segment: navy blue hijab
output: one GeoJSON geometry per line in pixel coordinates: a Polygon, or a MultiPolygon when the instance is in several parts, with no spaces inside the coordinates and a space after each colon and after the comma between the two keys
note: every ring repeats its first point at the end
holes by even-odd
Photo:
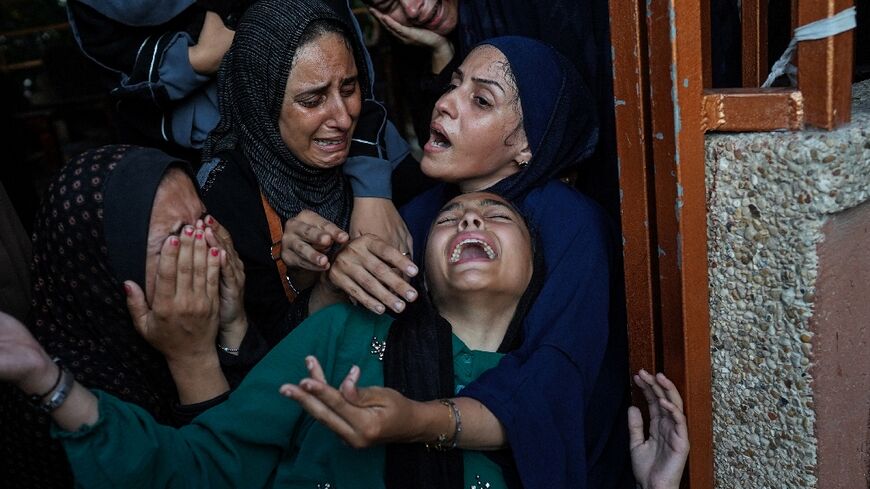
{"type": "Polygon", "coordinates": [[[517,36],[503,36],[484,41],[481,45],[490,45],[496,48],[506,57],[517,86],[523,114],[523,125],[532,155],[528,166],[493,186],[490,190],[503,196],[509,200],[520,200],[531,189],[542,185],[567,168],[575,166],[585,160],[594,152],[598,139],[598,126],[593,96],[570,61],[553,48],[539,41],[517,36]]]}
{"type": "Polygon", "coordinates": [[[511,35],[537,39],[553,47],[571,61],[594,97],[594,102],[599,118],[600,135],[595,153],[578,172],[577,187],[603,205],[613,218],[618,218],[619,201],[612,77],[612,46],[609,29],[609,10],[607,0],[462,0],[458,2],[459,17],[455,35],[457,47],[456,59],[461,60],[476,46],[487,39],[511,35]]]}
{"type": "MultiPolygon", "coordinates": [[[[633,488],[625,414],[629,403],[627,352],[623,292],[618,265],[618,235],[604,211],[590,198],[559,182],[555,177],[561,170],[582,161],[593,152],[597,130],[590,96],[570,62],[542,42],[520,37],[505,37],[483,41],[503,51],[516,81],[524,115],[523,125],[534,155],[528,167],[487,189],[511,199],[538,232],[547,273],[537,299],[530,308],[522,326],[520,345],[458,395],[477,399],[497,417],[505,429],[516,469],[524,489],[575,488],[633,488]]],[[[430,224],[443,204],[458,192],[457,187],[441,184],[416,199],[401,210],[415,241],[415,257],[421,257],[430,224]]]]}

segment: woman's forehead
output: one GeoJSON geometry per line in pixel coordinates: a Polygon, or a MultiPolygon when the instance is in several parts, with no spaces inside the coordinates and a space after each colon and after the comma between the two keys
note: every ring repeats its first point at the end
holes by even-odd
{"type": "Polygon", "coordinates": [[[466,58],[459,68],[465,73],[474,74],[483,74],[504,81],[510,81],[508,74],[510,70],[510,65],[506,57],[502,52],[493,46],[489,45],[482,45],[475,48],[466,58]]]}
{"type": "Polygon", "coordinates": [[[498,195],[486,192],[475,192],[473,193],[463,194],[452,199],[438,212],[443,213],[457,210],[474,209],[481,209],[489,207],[502,207],[518,215],[520,214],[513,205],[498,195]]]}

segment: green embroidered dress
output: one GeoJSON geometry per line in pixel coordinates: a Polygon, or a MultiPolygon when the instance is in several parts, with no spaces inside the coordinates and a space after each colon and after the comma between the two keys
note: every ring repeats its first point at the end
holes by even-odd
{"type": "MultiPolygon", "coordinates": [[[[63,442],[78,486],[88,488],[141,488],[159,487],[359,489],[383,488],[384,447],[356,450],[346,445],[334,434],[305,413],[297,403],[280,395],[277,389],[285,382],[297,383],[307,375],[303,357],[313,354],[319,359],[330,385],[338,385],[353,365],[361,367],[360,386],[383,385],[382,364],[379,357],[392,320],[348,305],[336,305],[315,314],[299,326],[270,352],[249,374],[228,400],[197,417],[190,425],[177,429],[157,424],[148,413],[134,405],[125,403],[106,393],[98,392],[100,417],[97,423],[74,432],[65,432],[55,427],[52,434],[63,442]]],[[[498,362],[501,354],[469,350],[455,335],[453,339],[455,382],[458,390],[498,362]]],[[[481,452],[465,451],[464,455],[466,489],[496,489],[505,487],[499,467],[481,452]]]]}

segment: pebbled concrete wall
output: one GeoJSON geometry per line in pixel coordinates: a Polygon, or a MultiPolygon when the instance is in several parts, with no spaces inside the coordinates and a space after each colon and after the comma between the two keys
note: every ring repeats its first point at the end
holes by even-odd
{"type": "MultiPolygon", "coordinates": [[[[824,239],[823,227],[832,215],[853,208],[870,199],[870,81],[854,85],[852,124],[831,132],[814,131],[709,135],[706,140],[706,172],[708,195],[708,229],[715,478],[717,488],[823,488],[818,479],[819,444],[816,433],[817,415],[813,385],[813,318],[819,272],[818,246],[824,239]]],[[[870,300],[870,284],[863,284],[866,299],[870,300]]]]}

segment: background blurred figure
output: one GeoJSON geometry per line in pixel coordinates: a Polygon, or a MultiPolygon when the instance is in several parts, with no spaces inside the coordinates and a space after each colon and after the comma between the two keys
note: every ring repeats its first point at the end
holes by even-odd
{"type": "Polygon", "coordinates": [[[214,75],[234,36],[233,27],[250,0],[125,0],[70,0],[67,4],[73,32],[83,52],[104,69],[106,83],[117,101],[121,138],[125,142],[159,147],[177,152],[179,148],[199,149],[219,120],[214,75]]]}
{"type": "Polygon", "coordinates": [[[30,278],[29,267],[31,252],[30,241],[15,211],[2,183],[0,183],[0,309],[23,321],[30,308],[30,278]]]}

